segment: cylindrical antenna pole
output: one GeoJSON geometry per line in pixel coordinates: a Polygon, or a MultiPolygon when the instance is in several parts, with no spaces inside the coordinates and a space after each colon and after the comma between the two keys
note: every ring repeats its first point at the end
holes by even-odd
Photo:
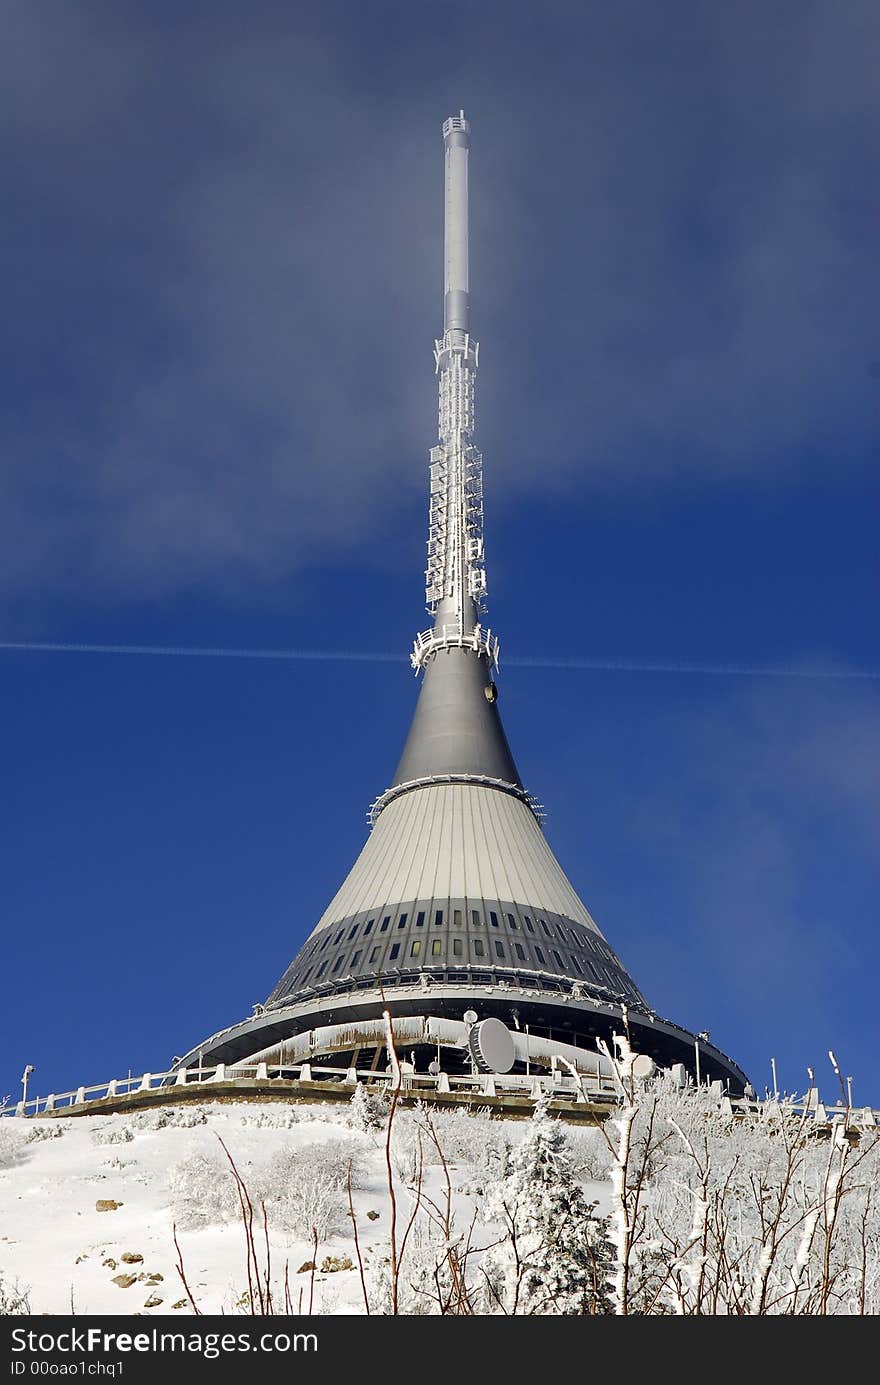
{"type": "Polygon", "coordinates": [[[444,123],[445,172],[444,330],[469,331],[468,297],[469,291],[468,258],[468,167],[469,125],[462,110],[458,117],[452,117],[444,123]]]}

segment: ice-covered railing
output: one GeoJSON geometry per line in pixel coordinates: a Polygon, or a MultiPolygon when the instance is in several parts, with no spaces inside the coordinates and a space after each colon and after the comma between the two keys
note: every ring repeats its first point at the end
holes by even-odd
{"type": "MultiPolygon", "coordinates": [[[[0,1109],[0,1116],[30,1117],[65,1112],[81,1114],[90,1103],[127,1095],[163,1091],[173,1105],[175,1088],[203,1086],[207,1100],[216,1084],[238,1083],[240,1089],[257,1092],[280,1082],[292,1092],[318,1084],[352,1088],[360,1082],[394,1087],[394,1073],[351,1067],[345,1068],[307,1062],[297,1063],[218,1064],[159,1073],[146,1073],[43,1096],[0,1109]]],[[[581,1074],[579,1079],[557,1066],[548,1073],[452,1075],[444,1072],[436,1074],[407,1071],[408,1065],[402,1063],[401,1086],[414,1095],[465,1093],[482,1097],[524,1096],[536,1102],[546,1095],[576,1107],[581,1104],[616,1106],[621,1100],[615,1080],[604,1074],[581,1074]]],[[[709,1095],[716,1100],[720,1114],[763,1120],[809,1117],[818,1130],[843,1124],[847,1130],[859,1132],[880,1126],[880,1109],[821,1103],[815,1087],[800,1097],[741,1098],[729,1096],[720,1080],[704,1084],[709,1095]]]]}
{"type": "MultiPolygon", "coordinates": [[[[201,1085],[208,1088],[219,1083],[240,1082],[248,1085],[266,1082],[321,1083],[326,1081],[353,1086],[360,1082],[393,1085],[393,1074],[365,1069],[333,1067],[306,1061],[302,1063],[220,1064],[132,1076],[30,1099],[0,1110],[0,1115],[27,1117],[81,1109],[92,1102],[150,1091],[167,1093],[169,1104],[174,1102],[174,1089],[201,1085]]],[[[460,1075],[403,1072],[403,1084],[406,1088],[447,1093],[454,1091],[470,1091],[479,1095],[526,1094],[536,1100],[545,1095],[568,1096],[576,1102],[585,1101],[584,1086],[591,1097],[616,1102],[616,1089],[610,1077],[589,1075],[583,1083],[557,1069],[550,1074],[460,1075]]]]}

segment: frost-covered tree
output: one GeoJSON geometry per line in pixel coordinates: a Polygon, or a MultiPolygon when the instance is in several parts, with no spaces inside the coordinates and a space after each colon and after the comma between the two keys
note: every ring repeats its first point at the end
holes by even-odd
{"type": "Polygon", "coordinates": [[[573,1173],[566,1132],[560,1121],[549,1116],[546,1100],[538,1104],[521,1143],[503,1156],[498,1178],[487,1190],[483,1218],[498,1228],[500,1240],[488,1250],[482,1262],[486,1311],[517,1315],[556,1314],[603,1314],[608,1311],[608,1281],[613,1263],[603,1221],[596,1216],[595,1204],[588,1203],[573,1173]]]}
{"type": "Polygon", "coordinates": [[[758,1113],[743,1117],[704,1087],[679,1089],[668,1072],[642,1084],[632,1077],[629,1044],[619,1039],[616,1058],[607,1050],[620,1086],[620,1105],[604,1129],[610,1156],[611,1236],[615,1256],[611,1300],[615,1314],[782,1315],[876,1314],[880,1308],[880,1228],[874,1191],[880,1181],[880,1139],[869,1125],[857,1138],[854,1118],[824,1127],[792,1099],[769,1103],[758,1113]]]}
{"type": "Polygon", "coordinates": [[[349,1102],[349,1118],[354,1128],[366,1133],[385,1129],[390,1109],[390,1094],[387,1088],[370,1091],[365,1083],[357,1082],[349,1102]]]}

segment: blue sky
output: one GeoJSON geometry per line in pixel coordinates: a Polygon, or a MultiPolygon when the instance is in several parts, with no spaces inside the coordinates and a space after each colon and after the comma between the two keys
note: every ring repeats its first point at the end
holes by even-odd
{"type": "Polygon", "coordinates": [[[405,656],[422,613],[427,461],[437,416],[431,345],[441,326],[442,118],[463,106],[471,120],[472,318],[482,346],[477,412],[485,469],[490,615],[502,638],[501,712],[525,782],[548,806],[547,836],[583,899],[659,1013],[710,1035],[764,1087],[775,1056],[782,1085],[802,1089],[810,1063],[832,1097],[826,1049],[834,1048],[859,1100],[879,1105],[876,1020],[878,849],[877,455],[880,348],[876,251],[880,19],[873,3],[793,4],[497,4],[67,4],[9,5],[0,86],[4,310],[0,327],[0,641],[358,650],[400,660],[304,662],[0,651],[2,1009],[0,1092],[15,1091],[25,1061],[43,1093],[165,1064],[266,997],[361,849],[368,803],[390,782],[416,694],[405,656]],[[527,659],[676,666],[682,671],[540,667],[527,659]],[[683,666],[784,670],[788,673],[685,672],[683,666]]]}

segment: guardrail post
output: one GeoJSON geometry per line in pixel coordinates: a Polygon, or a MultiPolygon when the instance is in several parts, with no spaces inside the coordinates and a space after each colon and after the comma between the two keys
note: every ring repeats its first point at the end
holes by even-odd
{"type": "Polygon", "coordinates": [[[77,1090],[73,1104],[79,1105],[80,1104],[85,1104],[86,1098],[84,1086],[80,1086],[77,1090]]]}
{"type": "Polygon", "coordinates": [[[303,1063],[300,1068],[299,1079],[302,1082],[311,1082],[312,1080],[311,1063],[303,1063]]]}
{"type": "Polygon", "coordinates": [[[152,1074],[148,1073],[143,1073],[139,1086],[137,1090],[141,1091],[150,1090],[152,1078],[152,1074]]]}
{"type": "Polygon", "coordinates": [[[186,1068],[180,1068],[176,1076],[175,1085],[186,1085],[188,1078],[188,1073],[186,1068]]]}
{"type": "Polygon", "coordinates": [[[112,1079],[107,1083],[106,1097],[115,1097],[117,1094],[117,1079],[112,1079]]]}
{"type": "Polygon", "coordinates": [[[358,1080],[356,1067],[351,1067],[347,1069],[344,1081],[344,1085],[357,1086],[358,1080]]]}
{"type": "Polygon", "coordinates": [[[450,1093],[449,1074],[442,1070],[438,1075],[436,1089],[438,1093],[450,1093]]]}
{"type": "Polygon", "coordinates": [[[225,1063],[217,1063],[213,1077],[207,1080],[214,1082],[226,1081],[226,1067],[225,1063]]]}
{"type": "Polygon", "coordinates": [[[256,1080],[268,1080],[268,1074],[267,1065],[264,1061],[257,1065],[256,1075],[256,1080]]]}
{"type": "Polygon", "coordinates": [[[495,1079],[493,1074],[488,1074],[485,1077],[482,1087],[482,1094],[486,1096],[496,1096],[496,1090],[495,1079]]]}
{"type": "MultiPolygon", "coordinates": [[[[49,1094],[45,1099],[44,1110],[47,1111],[55,1109],[55,1094],[49,1094]]],[[[39,1098],[35,1103],[35,1114],[37,1114],[39,1110],[39,1098]]]]}
{"type": "Polygon", "coordinates": [[[24,1117],[26,1115],[25,1102],[22,1100],[16,1104],[15,1111],[16,1116],[24,1117]]]}

